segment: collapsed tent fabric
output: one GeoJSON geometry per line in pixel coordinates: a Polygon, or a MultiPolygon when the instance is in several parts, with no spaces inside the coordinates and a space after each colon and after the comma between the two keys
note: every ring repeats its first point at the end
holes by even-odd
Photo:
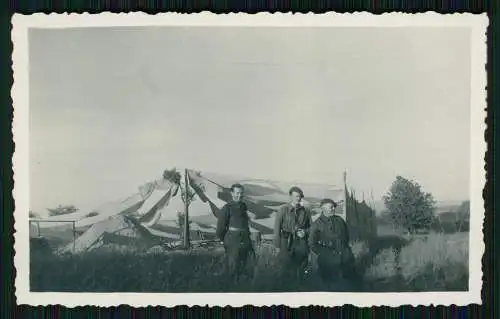
{"type": "Polygon", "coordinates": [[[153,229],[150,227],[157,223],[160,217],[162,208],[168,205],[170,198],[177,193],[178,185],[166,180],[160,180],[140,186],[139,193],[129,197],[127,199],[107,208],[107,210],[101,210],[100,215],[84,220],[80,220],[75,223],[80,227],[91,223],[92,226],[88,229],[72,243],[66,246],[62,251],[71,251],[76,253],[92,249],[94,245],[102,240],[103,236],[109,235],[126,236],[145,239],[149,236],[157,236],[170,239],[178,239],[179,236],[153,229]],[[138,237],[138,233],[143,235],[138,237]]]}
{"type": "Polygon", "coordinates": [[[69,244],[62,249],[61,252],[69,252],[78,253],[90,250],[96,246],[98,246],[102,240],[105,233],[109,233],[117,235],[123,235],[129,237],[137,237],[138,235],[130,223],[122,216],[114,216],[103,222],[97,223],[90,227],[87,231],[77,238],[74,242],[69,244]]]}
{"type": "Polygon", "coordinates": [[[157,223],[161,216],[162,208],[168,205],[171,198],[177,194],[178,189],[178,185],[171,183],[165,180],[164,182],[156,184],[154,188],[149,194],[148,198],[144,200],[143,204],[142,204],[134,214],[134,215],[139,217],[140,224],[146,227],[151,227],[157,223]]]}

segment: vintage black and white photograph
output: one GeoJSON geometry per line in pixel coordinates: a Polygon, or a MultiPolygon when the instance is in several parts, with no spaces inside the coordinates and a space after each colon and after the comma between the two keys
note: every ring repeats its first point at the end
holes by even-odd
{"type": "Polygon", "coordinates": [[[51,15],[17,16],[14,20],[14,156],[17,293],[22,303],[74,305],[163,304],[207,304],[355,304],[360,305],[480,303],[483,216],[485,100],[486,16],[425,14],[417,15],[243,15],[219,16],[209,13],[197,15],[51,15]],[[188,294],[196,293],[198,300],[189,299],[188,294]]]}

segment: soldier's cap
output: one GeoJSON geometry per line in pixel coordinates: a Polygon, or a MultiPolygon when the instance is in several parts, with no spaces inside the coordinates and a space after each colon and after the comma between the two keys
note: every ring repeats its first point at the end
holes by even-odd
{"type": "Polygon", "coordinates": [[[335,209],[336,206],[337,208],[337,203],[331,199],[327,198],[323,199],[322,199],[320,203],[320,207],[327,203],[331,203],[335,209]]]}

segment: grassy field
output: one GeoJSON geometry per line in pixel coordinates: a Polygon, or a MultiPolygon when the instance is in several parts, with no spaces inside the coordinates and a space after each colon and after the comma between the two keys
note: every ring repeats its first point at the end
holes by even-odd
{"type": "Polygon", "coordinates": [[[450,235],[434,234],[417,237],[411,239],[393,235],[382,236],[370,242],[358,242],[351,244],[356,258],[357,282],[338,282],[328,284],[319,279],[314,270],[306,278],[300,282],[294,278],[283,278],[278,275],[273,250],[267,245],[256,246],[256,258],[248,267],[246,271],[248,275],[238,285],[228,281],[224,269],[224,255],[221,249],[165,253],[161,254],[103,250],[90,252],[84,254],[60,256],[51,254],[45,249],[34,249],[31,253],[31,263],[30,282],[32,291],[97,292],[271,292],[298,291],[354,291],[377,292],[400,291],[454,291],[467,290],[468,282],[468,232],[450,235]]]}

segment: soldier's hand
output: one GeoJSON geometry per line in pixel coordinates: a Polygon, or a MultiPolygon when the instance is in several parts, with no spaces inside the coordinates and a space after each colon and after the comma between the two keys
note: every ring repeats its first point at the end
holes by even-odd
{"type": "Polygon", "coordinates": [[[296,231],[298,237],[300,238],[304,238],[305,236],[305,231],[302,229],[298,229],[297,232],[296,231]]]}

